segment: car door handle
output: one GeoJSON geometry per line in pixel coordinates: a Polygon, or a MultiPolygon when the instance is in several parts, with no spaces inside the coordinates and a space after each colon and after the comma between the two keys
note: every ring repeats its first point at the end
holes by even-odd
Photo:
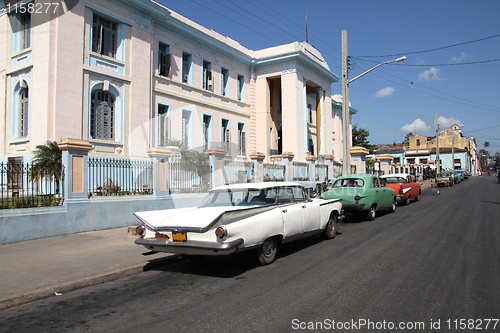
{"type": "Polygon", "coordinates": [[[282,211],[283,213],[287,213],[287,209],[283,209],[282,211]]]}
{"type": "Polygon", "coordinates": [[[300,206],[304,209],[308,206],[305,205],[300,206]]]}

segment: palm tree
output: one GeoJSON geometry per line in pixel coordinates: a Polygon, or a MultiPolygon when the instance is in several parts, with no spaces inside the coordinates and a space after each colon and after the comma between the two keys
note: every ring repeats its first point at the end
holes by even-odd
{"type": "Polygon", "coordinates": [[[62,177],[62,153],[56,141],[47,141],[45,145],[37,145],[34,151],[35,156],[33,160],[32,171],[31,176],[32,180],[39,180],[42,178],[54,179],[56,183],[56,194],[59,194],[59,184],[62,177]]]}

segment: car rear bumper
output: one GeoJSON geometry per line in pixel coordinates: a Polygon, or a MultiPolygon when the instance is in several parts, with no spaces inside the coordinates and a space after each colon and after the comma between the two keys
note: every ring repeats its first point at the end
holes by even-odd
{"type": "Polygon", "coordinates": [[[240,238],[229,242],[220,243],[197,241],[175,242],[165,239],[143,238],[139,238],[135,240],[135,244],[142,245],[146,248],[153,251],[189,255],[225,255],[234,253],[241,244],[243,244],[244,240],[240,238]]]}
{"type": "Polygon", "coordinates": [[[345,204],[347,205],[342,205],[342,210],[347,213],[350,213],[361,212],[365,210],[365,204],[345,204]]]}

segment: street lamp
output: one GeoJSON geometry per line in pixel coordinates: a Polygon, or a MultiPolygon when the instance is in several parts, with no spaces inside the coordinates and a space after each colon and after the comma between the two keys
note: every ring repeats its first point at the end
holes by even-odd
{"type": "Polygon", "coordinates": [[[342,116],[343,120],[342,129],[344,139],[343,140],[343,175],[350,174],[350,167],[351,163],[350,154],[351,138],[349,128],[349,121],[350,117],[349,112],[349,84],[380,66],[394,62],[406,62],[406,55],[399,58],[381,63],[350,80],[348,77],[348,63],[347,40],[347,31],[343,29],[342,34],[342,109],[342,116]]]}

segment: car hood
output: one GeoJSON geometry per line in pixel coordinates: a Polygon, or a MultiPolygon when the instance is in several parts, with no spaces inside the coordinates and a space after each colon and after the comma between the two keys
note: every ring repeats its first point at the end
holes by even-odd
{"type": "Polygon", "coordinates": [[[266,211],[273,208],[272,206],[236,207],[220,206],[218,207],[204,207],[160,210],[156,211],[151,211],[135,212],[134,215],[145,224],[154,230],[186,230],[203,231],[211,227],[217,222],[228,222],[232,219],[244,218],[246,216],[266,211]]]}

